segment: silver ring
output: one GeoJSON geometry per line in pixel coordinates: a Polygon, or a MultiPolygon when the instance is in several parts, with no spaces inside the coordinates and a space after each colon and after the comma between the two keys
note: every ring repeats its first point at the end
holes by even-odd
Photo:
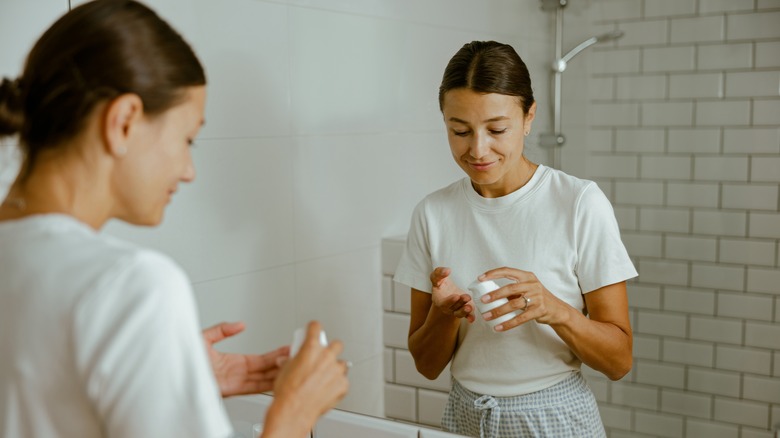
{"type": "Polygon", "coordinates": [[[525,296],[523,296],[523,298],[525,301],[525,306],[520,310],[524,311],[526,310],[531,302],[531,299],[525,296]]]}

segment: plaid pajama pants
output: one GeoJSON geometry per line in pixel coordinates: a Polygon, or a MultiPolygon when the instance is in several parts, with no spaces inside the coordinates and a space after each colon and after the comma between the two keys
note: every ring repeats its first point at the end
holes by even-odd
{"type": "Polygon", "coordinates": [[[454,379],[442,420],[442,425],[445,431],[477,438],[508,438],[531,437],[576,438],[602,438],[606,437],[594,396],[580,372],[573,372],[571,376],[551,387],[533,393],[511,397],[496,397],[474,393],[463,387],[454,379]]]}

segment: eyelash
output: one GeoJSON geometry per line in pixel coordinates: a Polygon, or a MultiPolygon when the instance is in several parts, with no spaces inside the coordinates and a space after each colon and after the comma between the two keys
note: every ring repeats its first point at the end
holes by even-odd
{"type": "MultiPolygon", "coordinates": [[[[463,131],[461,132],[457,131],[453,131],[453,134],[457,136],[463,137],[467,136],[470,132],[471,131],[463,131]]],[[[500,135],[506,132],[506,128],[502,130],[490,130],[489,132],[494,135],[500,135]]]]}

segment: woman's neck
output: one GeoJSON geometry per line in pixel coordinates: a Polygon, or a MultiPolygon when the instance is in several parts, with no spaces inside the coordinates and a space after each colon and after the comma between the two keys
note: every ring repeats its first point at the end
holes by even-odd
{"type": "Polygon", "coordinates": [[[88,165],[77,157],[54,157],[40,156],[28,173],[23,171],[11,187],[5,199],[0,206],[0,220],[18,219],[33,215],[59,213],[71,216],[87,224],[96,230],[101,228],[110,217],[111,205],[107,180],[101,177],[100,166],[88,165]]]}

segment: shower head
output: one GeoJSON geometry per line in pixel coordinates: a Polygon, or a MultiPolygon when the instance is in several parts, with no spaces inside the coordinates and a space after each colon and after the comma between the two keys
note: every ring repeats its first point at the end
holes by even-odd
{"type": "Polygon", "coordinates": [[[595,37],[597,43],[605,42],[618,39],[622,37],[624,34],[624,32],[620,30],[614,30],[595,37]]]}
{"type": "Polygon", "coordinates": [[[619,29],[596,36],[592,37],[584,41],[572,49],[562,57],[553,63],[553,70],[558,73],[563,72],[566,68],[568,63],[571,59],[582,51],[594,44],[615,40],[621,38],[625,33],[619,29]]]}

